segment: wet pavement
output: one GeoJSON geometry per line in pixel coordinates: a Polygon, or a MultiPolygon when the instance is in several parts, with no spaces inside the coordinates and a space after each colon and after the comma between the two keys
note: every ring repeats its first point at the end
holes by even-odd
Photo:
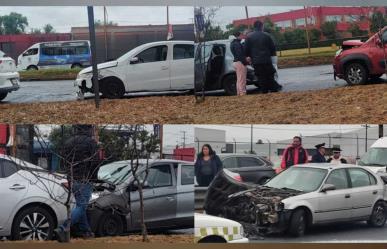
{"type": "MultiPolygon", "coordinates": [[[[288,92],[310,90],[315,90],[346,86],[346,82],[343,80],[339,80],[335,81],[333,78],[333,70],[331,65],[321,65],[317,66],[313,66],[282,69],[279,70],[279,83],[283,85],[283,91],[288,92]]],[[[21,82],[21,86],[19,90],[11,93],[5,98],[4,103],[17,103],[40,102],[63,101],[76,100],[75,89],[72,80],[64,80],[60,81],[29,81],[21,82]]],[[[127,97],[163,95],[173,95],[186,94],[188,93],[176,92],[148,93],[139,93],[127,94],[127,97]]],[[[215,96],[224,95],[223,91],[216,91],[206,94],[215,96]]],[[[255,86],[248,86],[249,93],[254,94],[255,86]]]]}

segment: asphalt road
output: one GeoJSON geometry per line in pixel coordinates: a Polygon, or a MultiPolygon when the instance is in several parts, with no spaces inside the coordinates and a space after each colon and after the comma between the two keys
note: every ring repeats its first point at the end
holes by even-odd
{"type": "MultiPolygon", "coordinates": [[[[332,65],[318,65],[320,66],[299,67],[295,68],[281,69],[279,71],[279,83],[283,85],[283,91],[288,92],[295,91],[324,89],[336,87],[341,87],[346,85],[345,80],[340,80],[334,81],[333,76],[332,65]]],[[[11,93],[5,98],[4,103],[18,103],[39,102],[62,101],[76,100],[75,89],[71,80],[66,80],[62,81],[31,81],[21,82],[21,86],[19,90],[11,93]]],[[[128,94],[127,97],[158,95],[174,95],[183,94],[180,92],[162,93],[142,93],[128,94]]],[[[223,91],[216,91],[208,94],[216,96],[223,94],[223,91]]],[[[249,92],[253,94],[255,87],[250,85],[248,88],[249,92]]]]}
{"type": "Polygon", "coordinates": [[[387,243],[387,225],[382,228],[376,228],[370,227],[364,222],[358,222],[354,223],[348,223],[328,225],[312,227],[303,237],[296,238],[285,235],[272,235],[262,238],[250,238],[251,243],[322,243],[387,243]]]}

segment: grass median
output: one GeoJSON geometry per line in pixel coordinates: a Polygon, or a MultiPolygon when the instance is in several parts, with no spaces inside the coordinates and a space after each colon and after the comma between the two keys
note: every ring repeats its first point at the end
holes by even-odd
{"type": "Polygon", "coordinates": [[[207,123],[216,124],[262,123],[275,124],[319,124],[323,123],[330,124],[344,123],[348,124],[369,123],[387,123],[387,84],[373,84],[361,86],[332,88],[323,90],[273,93],[267,94],[250,94],[242,97],[234,96],[207,96],[203,102],[197,104],[193,95],[175,96],[162,96],[134,97],[117,100],[102,99],[100,109],[95,109],[94,100],[59,102],[11,104],[1,103],[0,123],[24,123],[47,124],[80,123],[101,124],[108,123],[119,124],[138,123],[145,124],[156,123],[203,124],[207,123]]]}
{"type": "Polygon", "coordinates": [[[27,81],[46,80],[46,81],[53,80],[75,80],[77,76],[77,75],[81,69],[41,69],[39,70],[35,70],[23,71],[19,72],[20,74],[20,80],[23,81],[27,81]]]}

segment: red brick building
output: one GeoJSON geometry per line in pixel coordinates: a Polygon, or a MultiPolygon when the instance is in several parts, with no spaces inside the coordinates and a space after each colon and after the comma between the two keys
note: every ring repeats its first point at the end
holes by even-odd
{"type": "Polygon", "coordinates": [[[258,19],[262,21],[266,18],[270,18],[272,22],[283,30],[287,29],[304,28],[305,26],[305,16],[307,17],[308,27],[320,29],[322,24],[327,21],[337,21],[337,30],[341,32],[347,31],[351,24],[352,23],[357,23],[361,30],[368,31],[370,26],[369,19],[374,12],[379,11],[386,15],[386,7],[344,7],[329,6],[325,7],[309,7],[280,13],[270,14],[264,16],[254,17],[247,19],[234,20],[232,25],[237,26],[243,25],[252,26],[254,22],[258,19]]]}

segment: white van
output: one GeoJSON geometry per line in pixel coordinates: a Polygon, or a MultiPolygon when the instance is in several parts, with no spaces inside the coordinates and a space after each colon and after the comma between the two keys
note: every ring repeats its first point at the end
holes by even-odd
{"type": "Polygon", "coordinates": [[[0,101],[4,99],[5,99],[9,92],[14,91],[19,89],[19,84],[20,76],[16,69],[16,65],[14,60],[10,57],[6,56],[4,52],[0,51],[0,101]]]}
{"type": "Polygon", "coordinates": [[[28,49],[18,56],[18,70],[36,70],[46,68],[80,68],[85,67],[90,65],[91,58],[90,45],[89,41],[83,40],[75,40],[71,41],[58,41],[37,43],[28,48],[28,49]]]}
{"type": "MultiPolygon", "coordinates": [[[[194,87],[194,41],[161,41],[144,44],[131,50],[116,60],[98,64],[98,69],[99,89],[103,96],[109,98],[122,98],[126,92],[156,92],[176,90],[192,90],[194,87]]],[[[78,98],[82,98],[86,92],[94,93],[92,85],[92,68],[89,67],[80,71],[74,84],[77,89],[78,98]]]]}
{"type": "Polygon", "coordinates": [[[380,174],[387,174],[387,137],[383,137],[379,139],[370,147],[366,154],[364,154],[358,162],[358,165],[368,168],[374,172],[380,174]]]}

